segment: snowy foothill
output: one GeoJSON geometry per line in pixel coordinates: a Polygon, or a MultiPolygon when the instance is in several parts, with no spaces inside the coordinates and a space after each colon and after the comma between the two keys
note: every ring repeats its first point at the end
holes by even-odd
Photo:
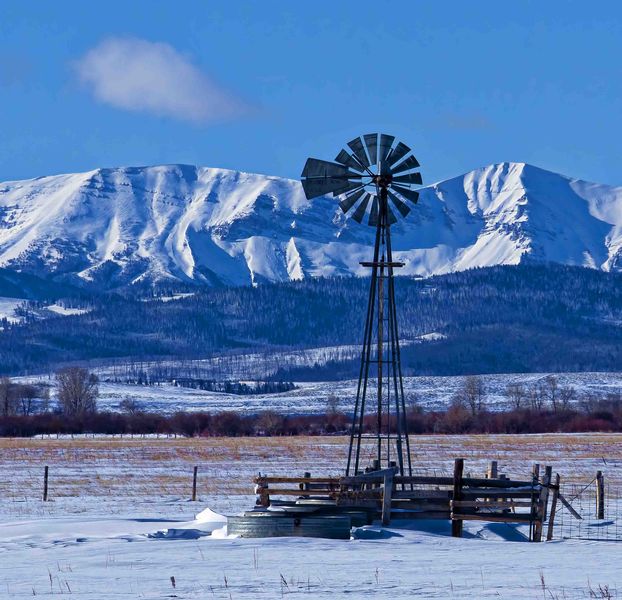
{"type": "Polygon", "coordinates": [[[17,323],[21,321],[20,317],[15,313],[16,309],[23,303],[27,301],[25,299],[13,298],[0,297],[0,320],[4,319],[6,318],[9,323],[17,323]]]}
{"type": "MultiPolygon", "coordinates": [[[[103,380],[100,385],[99,407],[103,409],[119,411],[119,402],[128,397],[135,399],[144,409],[165,413],[171,413],[182,410],[216,412],[231,410],[249,414],[271,409],[286,414],[311,414],[324,413],[331,401],[336,398],[339,411],[350,412],[356,394],[357,380],[314,382],[295,382],[296,390],[275,394],[237,395],[178,387],[171,384],[144,386],[107,382],[103,380]]],[[[415,405],[428,410],[442,410],[450,406],[453,397],[464,384],[464,377],[458,376],[444,377],[425,376],[404,378],[405,395],[410,405],[415,405]]],[[[554,374],[560,387],[573,387],[579,395],[588,392],[596,394],[619,393],[622,389],[622,373],[562,373],[554,374]]],[[[530,374],[502,374],[482,376],[486,393],[486,403],[493,410],[510,408],[510,403],[506,395],[507,386],[512,383],[521,383],[526,386],[534,385],[552,374],[546,373],[530,374]]]]}
{"type": "Polygon", "coordinates": [[[56,316],[74,316],[88,313],[90,309],[86,308],[68,307],[61,303],[57,302],[35,307],[31,305],[29,299],[23,298],[0,297],[0,320],[6,318],[9,323],[14,324],[22,322],[25,319],[16,310],[20,308],[28,312],[29,316],[37,318],[48,318],[56,316]]]}

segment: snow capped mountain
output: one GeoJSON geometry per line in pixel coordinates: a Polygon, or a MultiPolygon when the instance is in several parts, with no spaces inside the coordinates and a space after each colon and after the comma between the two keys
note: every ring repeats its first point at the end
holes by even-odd
{"type": "MultiPolygon", "coordinates": [[[[226,170],[182,165],[103,169],[84,173],[43,177],[31,180],[0,183],[0,266],[62,281],[93,284],[109,289],[134,284],[154,284],[179,281],[214,285],[255,283],[331,275],[366,274],[358,261],[369,260],[373,229],[347,219],[338,209],[336,201],[328,197],[307,201],[298,181],[226,170]]],[[[521,163],[499,163],[421,189],[421,199],[410,215],[392,228],[395,258],[407,263],[399,274],[426,275],[499,264],[516,264],[526,260],[550,261],[622,272],[622,188],[578,181],[521,163]]]]}

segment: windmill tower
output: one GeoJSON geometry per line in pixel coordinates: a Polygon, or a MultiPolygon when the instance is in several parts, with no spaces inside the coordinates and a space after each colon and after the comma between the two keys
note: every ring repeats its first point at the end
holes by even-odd
{"type": "Polygon", "coordinates": [[[360,368],[349,446],[346,475],[357,474],[370,464],[376,469],[397,466],[401,475],[412,475],[412,468],[403,387],[395,294],[394,270],[405,265],[393,259],[391,240],[391,225],[397,222],[398,216],[406,217],[411,209],[408,203],[417,204],[419,193],[411,187],[422,184],[421,174],[415,171],[420,165],[408,146],[400,142],[394,145],[395,136],[373,133],[358,137],[348,143],[349,151],[342,149],[333,162],[308,158],[301,176],[305,195],[309,199],[328,194],[340,199],[339,206],[343,212],[361,224],[366,217],[368,225],[375,228],[375,240],[372,261],[360,263],[371,270],[371,276],[360,368]]]}

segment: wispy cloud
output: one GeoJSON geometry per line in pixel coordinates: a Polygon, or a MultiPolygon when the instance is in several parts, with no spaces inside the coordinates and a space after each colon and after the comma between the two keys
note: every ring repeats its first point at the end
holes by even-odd
{"type": "Polygon", "coordinates": [[[199,123],[204,123],[237,117],[247,112],[248,108],[245,103],[221,87],[183,55],[166,43],[157,43],[135,38],[107,38],[87,52],[75,65],[77,75],[99,101],[122,109],[146,112],[199,123]]]}

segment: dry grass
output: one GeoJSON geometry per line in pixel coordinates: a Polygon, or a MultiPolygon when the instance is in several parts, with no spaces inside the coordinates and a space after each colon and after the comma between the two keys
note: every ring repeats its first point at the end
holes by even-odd
{"type": "MultiPolygon", "coordinates": [[[[50,495],[57,503],[56,512],[91,511],[104,505],[112,511],[123,511],[128,507],[161,511],[163,502],[169,510],[185,512],[193,509],[184,503],[190,497],[193,465],[199,465],[199,493],[202,499],[225,509],[248,505],[253,500],[252,477],[259,472],[275,475],[294,475],[309,471],[315,474],[340,474],[345,463],[348,439],[341,437],[231,438],[134,438],[117,436],[89,438],[0,439],[0,493],[5,505],[3,512],[25,514],[38,510],[52,510],[50,503],[40,508],[43,465],[50,465],[50,495]],[[80,499],[73,504],[62,499],[80,499]]],[[[529,476],[532,463],[552,464],[566,482],[590,481],[597,470],[602,470],[612,486],[622,487],[619,467],[622,463],[622,434],[545,434],[524,436],[509,435],[427,436],[411,437],[413,464],[417,472],[434,473],[451,473],[453,458],[466,458],[466,472],[475,476],[484,474],[488,460],[499,461],[499,470],[513,477],[529,476]]]]}

